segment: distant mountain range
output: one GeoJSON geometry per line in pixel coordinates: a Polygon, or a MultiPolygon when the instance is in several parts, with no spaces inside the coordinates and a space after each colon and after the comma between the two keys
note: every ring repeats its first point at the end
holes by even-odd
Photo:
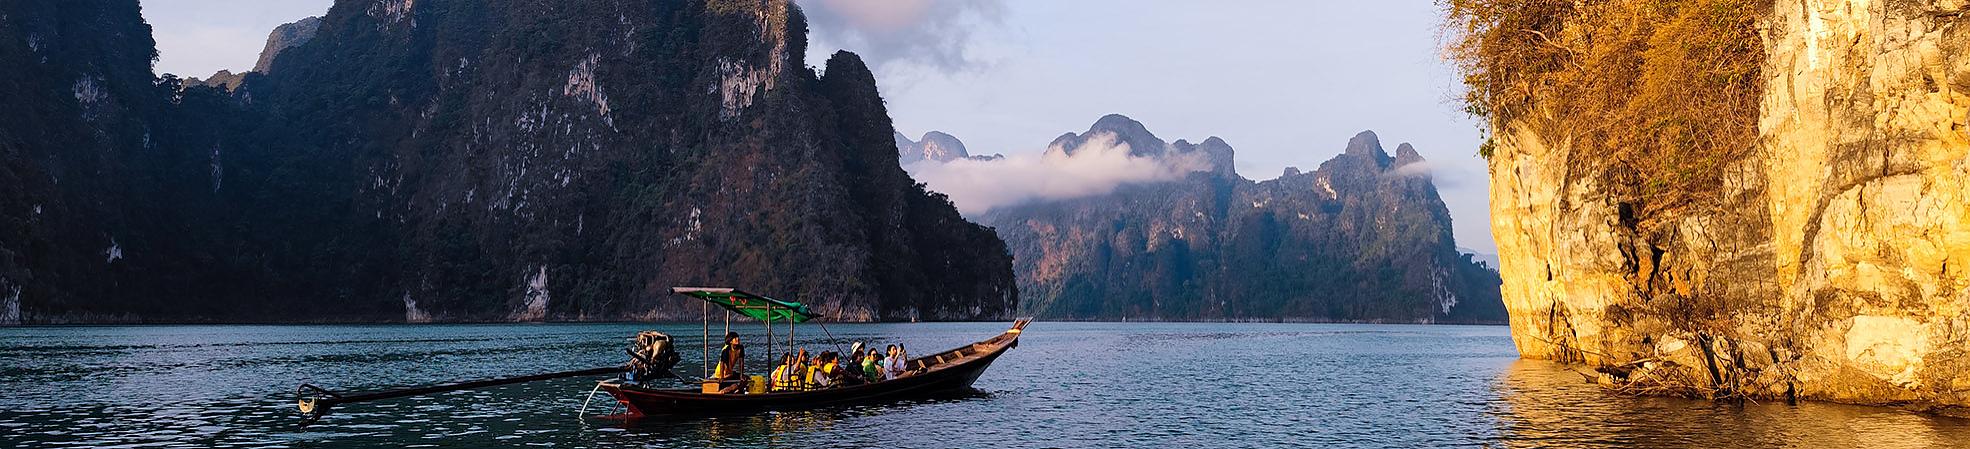
{"type": "Polygon", "coordinates": [[[1484,263],[1486,267],[1494,271],[1499,271],[1500,257],[1497,253],[1482,252],[1478,250],[1459,246],[1457,250],[1462,253],[1470,255],[1474,261],[1484,263]]]}
{"type": "MultiPolygon", "coordinates": [[[[1000,206],[975,215],[995,230],[1013,252],[1022,312],[1054,319],[1115,320],[1269,320],[1496,323],[1505,321],[1497,274],[1454,246],[1449,213],[1438,195],[1422,157],[1407,143],[1390,155],[1373,132],[1364,132],[1349,140],[1342,153],[1308,173],[1291,167],[1277,179],[1255,182],[1235,173],[1233,148],[1222,139],[1163,141],[1139,122],[1118,114],[1101,117],[1085,132],[1064,134],[1049,144],[1047,157],[1059,158],[1125,145],[1132,160],[1164,165],[1185,174],[1177,178],[1123,184],[1104,194],[1000,206]]],[[[920,153],[899,143],[902,159],[956,160],[963,152],[920,153]]],[[[933,132],[941,148],[964,148],[946,134],[933,132]]]]}

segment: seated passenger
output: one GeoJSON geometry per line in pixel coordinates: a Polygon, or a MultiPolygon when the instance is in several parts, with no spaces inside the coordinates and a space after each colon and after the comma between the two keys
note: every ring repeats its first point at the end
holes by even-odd
{"type": "Polygon", "coordinates": [[[780,362],[773,371],[769,379],[770,383],[769,391],[787,391],[790,378],[788,375],[791,372],[794,361],[792,354],[786,354],[781,358],[780,362]]]}
{"type": "Polygon", "coordinates": [[[902,377],[906,374],[907,364],[907,359],[904,357],[900,347],[896,345],[890,345],[888,348],[888,360],[884,367],[884,374],[886,379],[894,379],[902,377]]]}
{"type": "Polygon", "coordinates": [[[841,369],[843,377],[847,379],[849,385],[872,383],[878,381],[874,376],[868,375],[863,365],[869,360],[873,359],[874,351],[868,351],[861,356],[841,361],[841,369]]]}
{"type": "Polygon", "coordinates": [[[824,352],[810,363],[807,372],[807,381],[805,385],[806,389],[815,389],[826,388],[833,385],[830,375],[827,371],[826,361],[830,353],[824,352]]]}
{"type": "Polygon", "coordinates": [[[797,391],[803,391],[811,388],[810,370],[813,365],[811,356],[804,349],[800,349],[794,357],[793,363],[793,367],[790,371],[789,376],[791,379],[789,383],[790,390],[797,391]]]}
{"type": "Polygon", "coordinates": [[[870,382],[877,382],[883,380],[880,367],[881,359],[874,351],[870,351],[863,359],[860,365],[860,369],[864,377],[870,382]]]}
{"type": "Polygon", "coordinates": [[[840,386],[848,384],[849,378],[845,371],[841,367],[840,358],[839,354],[829,352],[825,354],[824,368],[822,372],[829,381],[829,386],[840,386]]]}
{"type": "Polygon", "coordinates": [[[811,390],[817,388],[822,381],[817,377],[822,368],[821,358],[821,354],[817,353],[807,359],[803,366],[803,390],[811,390]]]}
{"type": "Polygon", "coordinates": [[[725,339],[725,344],[712,377],[719,382],[719,390],[720,394],[744,391],[744,348],[736,332],[728,332],[725,339]]]}

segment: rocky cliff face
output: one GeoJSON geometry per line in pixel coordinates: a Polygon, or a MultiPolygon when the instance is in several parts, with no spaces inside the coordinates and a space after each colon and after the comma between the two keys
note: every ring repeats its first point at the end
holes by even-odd
{"type": "Polygon", "coordinates": [[[1128,156],[1187,171],[1181,178],[1121,185],[1111,193],[1006,206],[985,211],[979,218],[999,232],[1014,254],[1024,312],[1057,319],[1385,321],[1396,322],[1496,322],[1505,318],[1497,296],[1497,276],[1454,250],[1447,211],[1413,148],[1405,144],[1391,157],[1373,133],[1364,132],[1349,142],[1346,152],[1309,173],[1291,172],[1275,180],[1255,182],[1236,175],[1232,167],[1233,148],[1220,138],[1167,143],[1138,122],[1117,114],[1101,118],[1087,132],[1065,134],[1048,147],[1049,157],[1126,149],[1128,156]]]}
{"type": "Polygon", "coordinates": [[[1623,180],[1577,169],[1576,161],[1600,157],[1580,149],[1574,135],[1542,126],[1538,115],[1494,123],[1496,145],[1491,157],[1493,216],[1513,334],[1522,356],[1581,362],[1602,368],[1602,382],[1634,391],[1702,396],[1797,397],[1869,404],[1899,404],[1960,414],[1970,403],[1970,194],[1970,127],[1970,37],[1961,1],[1827,1],[1772,2],[1761,21],[1764,59],[1753,150],[1723,163],[1712,203],[1658,215],[1637,214],[1657,206],[1622,194],[1623,180]]]}
{"type": "Polygon", "coordinates": [[[313,39],[321,27],[322,21],[320,17],[310,17],[276,27],[270,34],[264,47],[252,71],[261,73],[265,73],[271,68],[274,58],[287,49],[304,44],[313,39]]]}
{"type": "Polygon", "coordinates": [[[341,0],[308,36],[303,21],[275,33],[261,69],[244,75],[230,92],[150,76],[151,36],[133,0],[15,2],[0,5],[0,64],[37,68],[0,86],[24,105],[1,113],[0,146],[9,157],[0,185],[0,319],[23,322],[237,320],[588,320],[696,316],[698,307],[667,296],[672,285],[732,285],[803,301],[843,320],[992,319],[1010,315],[1015,297],[1009,255],[989,230],[963,220],[948,202],[917,187],[896,163],[891,127],[869,71],[854,54],[836,53],[820,78],[803,61],[806,28],[799,9],[782,0],[531,2],[341,0]]]}

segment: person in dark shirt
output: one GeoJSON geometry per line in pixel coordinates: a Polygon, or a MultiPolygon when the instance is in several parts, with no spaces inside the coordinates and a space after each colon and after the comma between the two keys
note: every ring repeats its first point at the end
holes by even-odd
{"type": "Polygon", "coordinates": [[[744,348],[736,332],[728,332],[725,337],[725,345],[721,352],[718,364],[711,378],[720,381],[720,393],[730,393],[743,391],[744,383],[744,348]]]}

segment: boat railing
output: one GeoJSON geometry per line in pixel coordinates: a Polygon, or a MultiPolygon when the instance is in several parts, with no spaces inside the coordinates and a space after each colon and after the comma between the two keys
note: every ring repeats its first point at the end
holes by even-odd
{"type": "Polygon", "coordinates": [[[998,345],[1002,345],[1009,340],[1016,339],[1026,325],[1030,322],[1031,318],[1023,318],[1015,321],[1014,325],[1007,332],[984,341],[971,344],[911,360],[907,364],[912,372],[926,371],[953,362],[962,360],[973,355],[989,351],[998,345]]]}
{"type": "MultiPolygon", "coordinates": [[[[1017,338],[1031,319],[1022,318],[1016,320],[1011,328],[1006,332],[983,341],[973,343],[927,356],[915,358],[906,362],[906,373],[919,374],[984,353],[989,352],[1006,343],[1017,338]]],[[[800,392],[822,390],[840,387],[844,385],[821,387],[800,383],[795,385],[782,387],[769,387],[768,392],[800,392]]]]}

